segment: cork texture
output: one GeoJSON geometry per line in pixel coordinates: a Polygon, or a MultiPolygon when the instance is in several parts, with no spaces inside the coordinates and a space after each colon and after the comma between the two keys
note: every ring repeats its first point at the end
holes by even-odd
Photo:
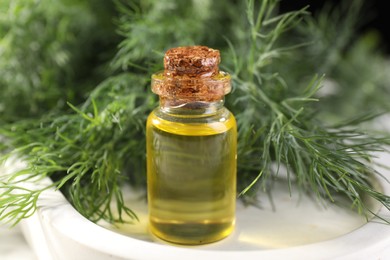
{"type": "Polygon", "coordinates": [[[220,55],[219,51],[203,46],[190,46],[186,47],[181,47],[173,48],[167,51],[164,58],[164,72],[157,73],[152,76],[152,91],[160,96],[160,102],[168,102],[172,104],[179,104],[196,101],[202,101],[211,102],[220,100],[223,96],[230,92],[231,87],[230,82],[230,76],[226,73],[219,71],[220,55]]]}
{"type": "Polygon", "coordinates": [[[219,51],[209,48],[205,46],[189,46],[187,47],[181,47],[173,48],[167,51],[164,58],[164,64],[165,72],[167,76],[180,76],[185,75],[189,77],[193,77],[210,76],[217,75],[219,71],[218,66],[220,62],[220,55],[219,51]]]}

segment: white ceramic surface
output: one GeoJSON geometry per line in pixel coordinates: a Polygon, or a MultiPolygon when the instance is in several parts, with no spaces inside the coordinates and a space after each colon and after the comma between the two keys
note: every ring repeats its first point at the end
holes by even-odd
{"type": "MultiPolygon", "coordinates": [[[[281,183],[276,185],[273,199],[276,206],[275,210],[271,207],[268,198],[261,198],[261,207],[245,207],[239,203],[237,210],[237,224],[235,232],[227,239],[210,245],[191,247],[176,246],[165,243],[156,239],[147,232],[146,223],[147,215],[145,202],[137,196],[130,196],[126,199],[132,202],[141,219],[140,223],[123,227],[115,231],[94,224],[84,218],[68,203],[60,192],[50,191],[44,193],[39,202],[39,209],[33,217],[23,221],[22,226],[26,238],[37,255],[38,259],[95,259],[200,259],[237,259],[241,257],[248,259],[384,259],[390,259],[390,226],[380,223],[375,219],[367,223],[362,218],[351,212],[331,205],[327,209],[319,207],[314,201],[302,195],[294,194],[290,197],[285,185],[281,183]]],[[[382,207],[379,213],[382,217],[390,219],[390,213],[382,207]]],[[[389,184],[381,179],[382,185],[386,193],[390,194],[389,184]]],[[[384,154],[380,161],[389,162],[390,156],[384,154]]]]}
{"type": "Polygon", "coordinates": [[[37,259],[33,251],[29,246],[24,238],[19,226],[14,227],[10,228],[10,227],[3,225],[0,221],[0,259],[3,260],[37,260],[37,259]]]}

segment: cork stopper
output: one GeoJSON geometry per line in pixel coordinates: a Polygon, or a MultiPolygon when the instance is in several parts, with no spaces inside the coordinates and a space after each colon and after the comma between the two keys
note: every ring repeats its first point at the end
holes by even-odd
{"type": "Polygon", "coordinates": [[[205,46],[189,46],[187,47],[181,47],[173,48],[167,51],[164,58],[164,62],[165,74],[168,76],[181,76],[185,75],[189,77],[197,77],[218,75],[219,70],[218,66],[220,62],[220,55],[219,51],[209,48],[205,46]]]}
{"type": "Polygon", "coordinates": [[[174,105],[179,105],[185,103],[196,101],[200,101],[211,102],[219,100],[231,90],[230,78],[229,74],[219,71],[220,55],[219,51],[203,46],[188,46],[169,49],[166,53],[164,59],[164,71],[157,73],[152,76],[152,91],[160,96],[160,102],[168,102],[174,105]]]}

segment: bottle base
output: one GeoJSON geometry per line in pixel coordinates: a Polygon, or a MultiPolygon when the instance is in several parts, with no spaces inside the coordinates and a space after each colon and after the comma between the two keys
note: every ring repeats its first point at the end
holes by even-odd
{"type": "Polygon", "coordinates": [[[234,221],[224,222],[212,222],[208,221],[198,222],[189,222],[181,223],[178,221],[170,221],[170,222],[155,220],[150,220],[149,226],[151,233],[160,239],[171,243],[185,245],[199,245],[211,243],[216,242],[225,238],[231,234],[234,228],[234,221]]]}

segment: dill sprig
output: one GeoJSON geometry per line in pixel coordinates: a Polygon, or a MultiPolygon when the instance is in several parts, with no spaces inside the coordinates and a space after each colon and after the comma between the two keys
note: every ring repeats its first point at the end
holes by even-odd
{"type": "Polygon", "coordinates": [[[360,131],[356,125],[349,124],[336,126],[328,126],[317,118],[312,103],[319,101],[315,96],[322,83],[322,77],[315,77],[307,83],[306,88],[300,91],[289,91],[300,86],[290,85],[288,78],[278,72],[278,68],[274,66],[274,61],[286,59],[286,52],[300,46],[295,45],[278,47],[278,41],[283,33],[293,28],[307,13],[304,9],[275,16],[274,11],[277,6],[277,1],[262,1],[256,9],[256,1],[248,1],[248,31],[246,40],[240,39],[240,44],[238,48],[231,43],[235,63],[231,70],[236,87],[235,95],[236,99],[230,101],[230,105],[236,113],[239,131],[239,186],[242,190],[241,195],[255,196],[259,185],[264,189],[268,189],[268,185],[278,174],[280,168],[284,167],[287,171],[289,189],[292,189],[292,182],[297,183],[302,190],[316,194],[319,199],[327,199],[335,203],[334,194],[346,196],[357,211],[366,214],[370,211],[365,202],[362,194],[368,194],[390,209],[390,197],[375,190],[370,178],[376,173],[372,166],[371,152],[385,151],[384,146],[390,143],[390,137],[371,136],[360,131]]]}
{"type": "Polygon", "coordinates": [[[28,120],[11,125],[9,129],[2,129],[1,133],[6,135],[12,142],[13,147],[18,146],[17,150],[9,152],[6,157],[24,155],[23,159],[27,167],[11,176],[2,176],[0,188],[4,190],[0,202],[0,208],[8,212],[0,217],[5,218],[12,216],[11,221],[16,222],[28,214],[36,205],[37,197],[44,191],[50,188],[62,189],[65,194],[80,213],[93,221],[103,219],[109,222],[123,222],[124,214],[136,219],[136,216],[124,202],[121,187],[125,180],[131,179],[136,182],[139,178],[138,174],[144,172],[144,164],[137,159],[144,157],[144,142],[138,142],[138,138],[143,138],[144,130],[144,122],[147,114],[155,104],[153,100],[148,98],[143,90],[146,80],[130,73],[123,73],[105,81],[92,92],[90,97],[80,109],[70,104],[75,113],[60,115],[56,114],[42,118],[39,122],[35,120],[28,120]],[[32,190],[24,189],[22,185],[24,181],[43,177],[51,177],[53,184],[38,190],[32,190]],[[128,88],[128,86],[138,84],[140,88],[128,88]],[[16,194],[11,191],[16,189],[24,191],[16,194]],[[108,101],[102,97],[111,97],[108,101]],[[15,176],[25,176],[22,178],[15,178],[15,176]],[[115,202],[117,208],[112,208],[115,202]]]}

